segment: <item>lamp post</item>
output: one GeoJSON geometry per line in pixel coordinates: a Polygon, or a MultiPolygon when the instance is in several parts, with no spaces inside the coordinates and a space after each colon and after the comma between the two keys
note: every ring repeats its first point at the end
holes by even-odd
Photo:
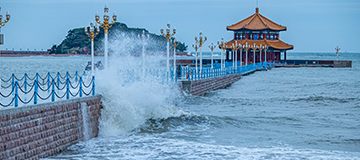
{"type": "Polygon", "coordinates": [[[262,52],[264,45],[263,47],[261,43],[259,48],[260,52],[260,63],[262,63],[262,52]]]}
{"type": "Polygon", "coordinates": [[[339,52],[340,48],[338,46],[335,48],[337,56],[337,62],[339,58],[339,52]]]}
{"type": "Polygon", "coordinates": [[[167,67],[166,65],[167,69],[167,73],[168,72],[170,71],[169,62],[169,44],[170,38],[174,36],[176,32],[176,30],[174,27],[173,32],[174,33],[170,33],[170,25],[168,22],[167,26],[168,28],[166,29],[166,33],[164,33],[164,29],[161,29],[160,31],[163,36],[167,39],[167,67]]]}
{"type": "Polygon", "coordinates": [[[264,46],[265,56],[265,60],[267,63],[267,54],[268,46],[266,45],[264,46]]]}
{"type": "Polygon", "coordinates": [[[171,41],[172,46],[173,44],[174,50],[174,54],[173,58],[174,64],[173,74],[174,78],[174,82],[176,82],[176,48],[180,43],[181,42],[176,42],[175,40],[175,36],[172,43],[171,41]]]}
{"type": "Polygon", "coordinates": [[[237,42],[236,40],[235,42],[235,46],[233,42],[232,47],[232,51],[235,56],[234,55],[234,60],[233,61],[234,63],[233,68],[234,66],[236,70],[237,66],[237,51],[240,47],[237,42]]]}
{"type": "Polygon", "coordinates": [[[199,41],[196,35],[195,38],[196,43],[200,44],[199,45],[200,51],[200,73],[201,75],[202,67],[202,48],[203,42],[204,44],[207,40],[207,37],[206,36],[204,37],[203,38],[202,33],[200,30],[199,37],[199,41]]]}
{"type": "Polygon", "coordinates": [[[213,51],[216,47],[215,44],[214,46],[212,42],[211,45],[209,47],[211,50],[211,69],[213,69],[213,51]]]}
{"type": "Polygon", "coordinates": [[[88,33],[88,31],[87,27],[85,27],[85,31],[86,35],[88,35],[90,37],[91,43],[91,56],[92,62],[91,66],[92,76],[94,76],[94,37],[96,37],[100,31],[100,29],[98,26],[97,29],[96,33],[94,32],[95,28],[94,30],[94,24],[92,23],[90,23],[90,33],[88,33]]]}
{"type": "Polygon", "coordinates": [[[108,35],[108,29],[112,27],[112,23],[113,24],[116,22],[117,18],[116,12],[114,12],[112,17],[113,19],[113,20],[110,24],[109,22],[108,9],[107,5],[105,5],[104,12],[103,21],[104,19],[103,23],[100,22],[100,18],[98,14],[99,13],[96,13],[95,18],[96,22],[102,27],[104,28],[105,42],[105,49],[104,53],[105,57],[105,70],[108,66],[108,35]]]}
{"type": "MultiPolygon", "coordinates": [[[[233,62],[233,66],[235,69],[235,58],[234,55],[235,57],[234,53],[237,48],[236,47],[237,44],[234,44],[234,42],[231,46],[232,56],[233,62]]],[[[236,41],[236,43],[237,43],[237,42],[236,41]]]]}
{"type": "Polygon", "coordinates": [[[242,59],[243,55],[242,57],[243,46],[240,44],[239,43],[239,47],[238,47],[240,51],[240,65],[242,68],[242,59]]]}
{"type": "Polygon", "coordinates": [[[148,33],[146,38],[145,34],[145,30],[143,30],[142,33],[141,38],[139,34],[138,37],[141,41],[142,45],[142,54],[143,64],[143,68],[142,75],[144,79],[145,77],[145,44],[146,46],[148,39],[149,41],[149,35],[148,33]]]}
{"type": "Polygon", "coordinates": [[[196,58],[195,67],[196,73],[197,71],[197,59],[198,55],[197,50],[198,50],[198,46],[196,43],[195,45],[193,44],[192,46],[195,50],[196,54],[196,58]]]}
{"type": "Polygon", "coordinates": [[[7,11],[6,16],[6,18],[3,22],[2,19],[3,17],[1,13],[1,6],[0,8],[0,33],[1,31],[1,27],[2,27],[10,20],[10,16],[9,11],[7,11]]]}
{"type": "Polygon", "coordinates": [[[256,67],[256,57],[255,59],[256,53],[256,49],[258,49],[258,45],[257,47],[254,42],[253,49],[253,54],[254,52],[253,57],[253,62],[255,65],[256,67]]]}
{"type": "Polygon", "coordinates": [[[224,41],[222,37],[221,42],[218,41],[217,43],[218,43],[220,49],[222,50],[221,55],[221,68],[224,68],[224,64],[223,59],[224,59],[224,55],[223,55],[226,49],[226,43],[225,45],[224,41]]]}
{"type": "Polygon", "coordinates": [[[248,65],[248,51],[250,47],[249,46],[247,43],[247,41],[245,45],[243,45],[243,49],[244,48],[246,52],[245,59],[245,65],[248,65]]]}
{"type": "MultiPolygon", "coordinates": [[[[2,19],[3,17],[1,13],[1,6],[0,8],[0,33],[1,31],[1,27],[2,27],[10,20],[10,16],[9,11],[7,11],[6,16],[6,18],[3,22],[2,19]]],[[[3,41],[3,35],[1,33],[1,37],[2,39],[0,40],[2,43],[0,43],[1,46],[3,43],[4,39],[3,41]]],[[[0,93],[1,91],[1,75],[0,77],[0,93]]],[[[1,50],[0,52],[0,58],[1,56],[1,50]]]]}

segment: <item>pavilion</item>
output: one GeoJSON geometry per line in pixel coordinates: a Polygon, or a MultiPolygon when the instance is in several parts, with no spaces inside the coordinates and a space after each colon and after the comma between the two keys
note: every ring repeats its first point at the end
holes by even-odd
{"type": "Polygon", "coordinates": [[[243,20],[232,25],[226,27],[227,30],[234,31],[234,39],[225,43],[226,47],[226,61],[232,61],[236,56],[237,61],[241,61],[246,64],[255,63],[266,61],[276,61],[281,59],[281,52],[285,53],[284,54],[284,60],[286,60],[286,50],[291,50],[295,47],[280,40],[280,31],[286,31],[287,28],[272,21],[259,13],[259,8],[256,8],[256,13],[243,20]],[[236,46],[237,43],[239,47],[234,50],[232,45],[236,46]],[[233,50],[238,55],[232,54],[233,50]]]}

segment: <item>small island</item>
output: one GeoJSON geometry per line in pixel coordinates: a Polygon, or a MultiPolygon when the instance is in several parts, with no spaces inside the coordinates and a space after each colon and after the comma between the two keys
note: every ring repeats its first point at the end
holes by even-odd
{"type": "MultiPolygon", "coordinates": [[[[138,39],[138,35],[141,35],[144,30],[145,34],[149,36],[149,40],[146,46],[146,51],[157,52],[162,52],[166,51],[166,38],[161,35],[158,35],[151,33],[147,30],[143,28],[129,28],[125,23],[115,22],[109,30],[109,44],[116,40],[126,39],[130,39],[131,42],[136,42],[138,39]]],[[[68,31],[66,38],[58,45],[53,45],[50,50],[50,54],[61,54],[84,55],[90,55],[90,48],[91,42],[89,37],[85,33],[83,28],[76,28],[68,31]]],[[[94,39],[95,52],[95,56],[100,56],[104,55],[103,51],[104,47],[103,48],[104,30],[100,27],[100,32],[94,39]]],[[[139,43],[135,43],[129,48],[129,52],[136,54],[141,52],[142,47],[139,40],[139,43]]],[[[177,51],[181,52],[185,52],[187,50],[187,46],[183,43],[179,42],[181,43],[177,46],[177,51]]],[[[113,50],[112,52],[111,48],[109,54],[112,54],[113,50]]]]}
{"type": "MultiPolygon", "coordinates": [[[[91,42],[89,38],[84,31],[84,27],[80,28],[75,28],[69,30],[67,35],[63,41],[58,45],[54,45],[50,48],[46,50],[38,51],[22,50],[18,51],[12,50],[4,50],[0,51],[2,57],[12,57],[35,56],[54,56],[59,57],[75,55],[80,56],[90,56],[91,48],[91,42]]],[[[129,28],[125,23],[115,22],[109,30],[109,44],[116,40],[126,39],[130,39],[132,43],[138,41],[138,35],[141,35],[144,30],[145,34],[149,36],[149,40],[145,47],[147,51],[165,53],[166,49],[166,39],[164,36],[151,33],[147,30],[143,28],[129,28]]],[[[100,28],[100,32],[94,39],[94,52],[95,56],[104,56],[104,46],[104,32],[103,28],[100,28]]],[[[139,39],[139,43],[133,43],[131,47],[126,50],[135,56],[140,56],[142,47],[139,39]]],[[[184,43],[180,42],[176,49],[179,52],[186,52],[188,46],[184,43]]],[[[114,53],[110,48],[109,53],[110,55],[114,53]]]]}

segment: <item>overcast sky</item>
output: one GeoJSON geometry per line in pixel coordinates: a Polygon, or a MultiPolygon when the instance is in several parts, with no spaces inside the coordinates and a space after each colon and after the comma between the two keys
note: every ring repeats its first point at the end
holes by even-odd
{"type": "MultiPolygon", "coordinates": [[[[5,44],[0,46],[0,50],[10,49],[37,50],[50,48],[54,44],[59,44],[65,37],[69,29],[88,26],[90,22],[94,21],[96,12],[102,17],[104,5],[108,4],[110,14],[116,11],[119,22],[125,23],[130,27],[145,28],[154,33],[159,34],[161,27],[165,28],[168,21],[177,29],[176,38],[190,46],[188,50],[192,51],[191,44],[195,43],[194,38],[201,30],[208,38],[204,50],[209,51],[208,46],[211,42],[215,43],[223,37],[227,41],[233,39],[233,31],[226,31],[226,26],[233,24],[255,13],[256,0],[0,0],[1,12],[5,18],[6,11],[10,12],[11,20],[1,29],[1,33],[5,35],[5,44]]],[[[287,27],[287,31],[280,32],[280,39],[295,46],[291,52],[335,52],[335,47],[339,46],[343,51],[360,53],[360,0],[259,0],[258,4],[261,14],[279,24],[287,27]]]]}

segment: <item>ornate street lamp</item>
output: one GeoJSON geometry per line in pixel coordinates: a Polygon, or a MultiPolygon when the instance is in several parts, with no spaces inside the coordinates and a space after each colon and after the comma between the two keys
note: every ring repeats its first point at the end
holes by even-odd
{"type": "MultiPolygon", "coordinates": [[[[0,8],[0,33],[1,31],[1,27],[2,27],[10,20],[10,16],[9,11],[7,11],[6,16],[6,18],[3,22],[2,19],[3,17],[1,13],[1,6],[0,8]]],[[[1,41],[0,45],[2,45],[4,40],[3,41],[3,36],[4,35],[0,34],[1,40],[0,41],[1,41]]],[[[0,93],[1,91],[1,77],[0,79],[0,93]]],[[[1,51],[0,53],[0,58],[1,56],[1,51]]]]}
{"type": "Polygon", "coordinates": [[[268,46],[266,45],[264,46],[265,56],[265,60],[267,63],[267,54],[268,46]]]}
{"type": "Polygon", "coordinates": [[[3,17],[1,13],[1,6],[0,8],[0,33],[1,31],[1,27],[2,27],[10,20],[10,16],[9,11],[7,11],[6,16],[6,18],[3,22],[2,19],[3,17]]]}
{"type": "Polygon", "coordinates": [[[168,28],[166,29],[166,33],[164,33],[164,29],[161,29],[160,31],[163,36],[167,39],[167,67],[166,65],[167,69],[167,73],[168,72],[170,71],[169,62],[169,46],[170,38],[171,38],[175,35],[176,31],[175,27],[173,30],[173,33],[170,33],[170,25],[168,22],[167,26],[168,28]]]}
{"type": "Polygon", "coordinates": [[[245,43],[247,44],[243,45],[243,49],[246,51],[245,60],[245,65],[248,65],[248,51],[250,48],[250,47],[247,42],[245,43]]]}
{"type": "Polygon", "coordinates": [[[116,12],[114,12],[112,17],[113,19],[113,20],[110,24],[109,22],[108,9],[107,5],[105,5],[104,12],[103,21],[104,19],[103,23],[100,22],[100,18],[97,11],[95,18],[96,22],[102,27],[104,28],[105,40],[105,49],[104,53],[105,57],[105,70],[108,66],[108,45],[107,47],[108,39],[108,29],[112,27],[112,23],[113,24],[116,22],[117,18],[116,12]]]}
{"type": "Polygon", "coordinates": [[[174,78],[174,82],[176,82],[176,48],[180,43],[181,42],[176,42],[175,39],[175,37],[174,37],[172,42],[170,43],[173,45],[174,49],[174,57],[173,55],[174,67],[173,72],[174,78]]]}
{"type": "Polygon", "coordinates": [[[221,55],[221,68],[224,68],[224,64],[225,66],[224,62],[225,64],[224,59],[224,53],[226,49],[226,43],[225,45],[224,40],[225,39],[221,38],[221,42],[217,41],[219,42],[217,42],[220,49],[222,50],[221,55]]]}
{"type": "Polygon", "coordinates": [[[94,76],[94,37],[96,37],[100,31],[100,29],[101,28],[97,27],[97,30],[95,34],[94,30],[95,32],[94,25],[93,23],[90,23],[90,31],[89,33],[87,27],[85,27],[85,31],[86,35],[88,35],[90,37],[91,43],[91,56],[92,62],[91,66],[92,76],[94,76]]]}
{"type": "Polygon", "coordinates": [[[197,44],[198,43],[199,44],[200,52],[200,73],[201,75],[202,67],[202,48],[203,42],[204,44],[207,40],[207,37],[206,36],[204,37],[203,38],[202,33],[200,30],[199,36],[199,40],[197,36],[195,36],[195,40],[197,44]]]}
{"type": "Polygon", "coordinates": [[[138,37],[141,41],[142,45],[142,52],[143,64],[143,68],[142,75],[143,73],[143,78],[145,78],[145,44],[146,46],[148,39],[149,41],[149,35],[148,33],[146,37],[145,34],[145,30],[143,30],[142,33],[141,38],[139,34],[138,37]]]}
{"type": "Polygon", "coordinates": [[[197,59],[198,55],[197,51],[199,47],[198,46],[197,44],[194,45],[193,43],[192,47],[195,49],[196,55],[195,69],[197,74],[197,65],[198,67],[197,63],[197,59]]]}
{"type": "Polygon", "coordinates": [[[337,56],[337,62],[339,58],[339,52],[340,48],[338,46],[335,48],[337,56]]]}
{"type": "Polygon", "coordinates": [[[256,67],[256,58],[255,60],[256,50],[260,47],[256,46],[255,42],[253,46],[252,45],[253,51],[253,65],[254,63],[256,67]]]}
{"type": "Polygon", "coordinates": [[[261,43],[259,47],[260,53],[259,51],[260,55],[260,63],[262,63],[262,53],[263,47],[261,43]]]}
{"type": "Polygon", "coordinates": [[[212,42],[211,45],[209,47],[211,50],[211,69],[213,69],[213,51],[216,47],[216,45],[212,45],[214,44],[212,42]]]}
{"type": "Polygon", "coordinates": [[[239,44],[240,56],[240,65],[242,68],[242,63],[243,59],[241,58],[243,58],[242,54],[243,48],[243,44],[242,46],[239,42],[238,46],[239,44]]]}
{"type": "Polygon", "coordinates": [[[238,43],[237,42],[236,40],[234,45],[234,43],[233,43],[231,48],[234,56],[233,61],[233,68],[234,66],[236,70],[237,67],[237,49],[238,51],[240,47],[238,43]]]}

